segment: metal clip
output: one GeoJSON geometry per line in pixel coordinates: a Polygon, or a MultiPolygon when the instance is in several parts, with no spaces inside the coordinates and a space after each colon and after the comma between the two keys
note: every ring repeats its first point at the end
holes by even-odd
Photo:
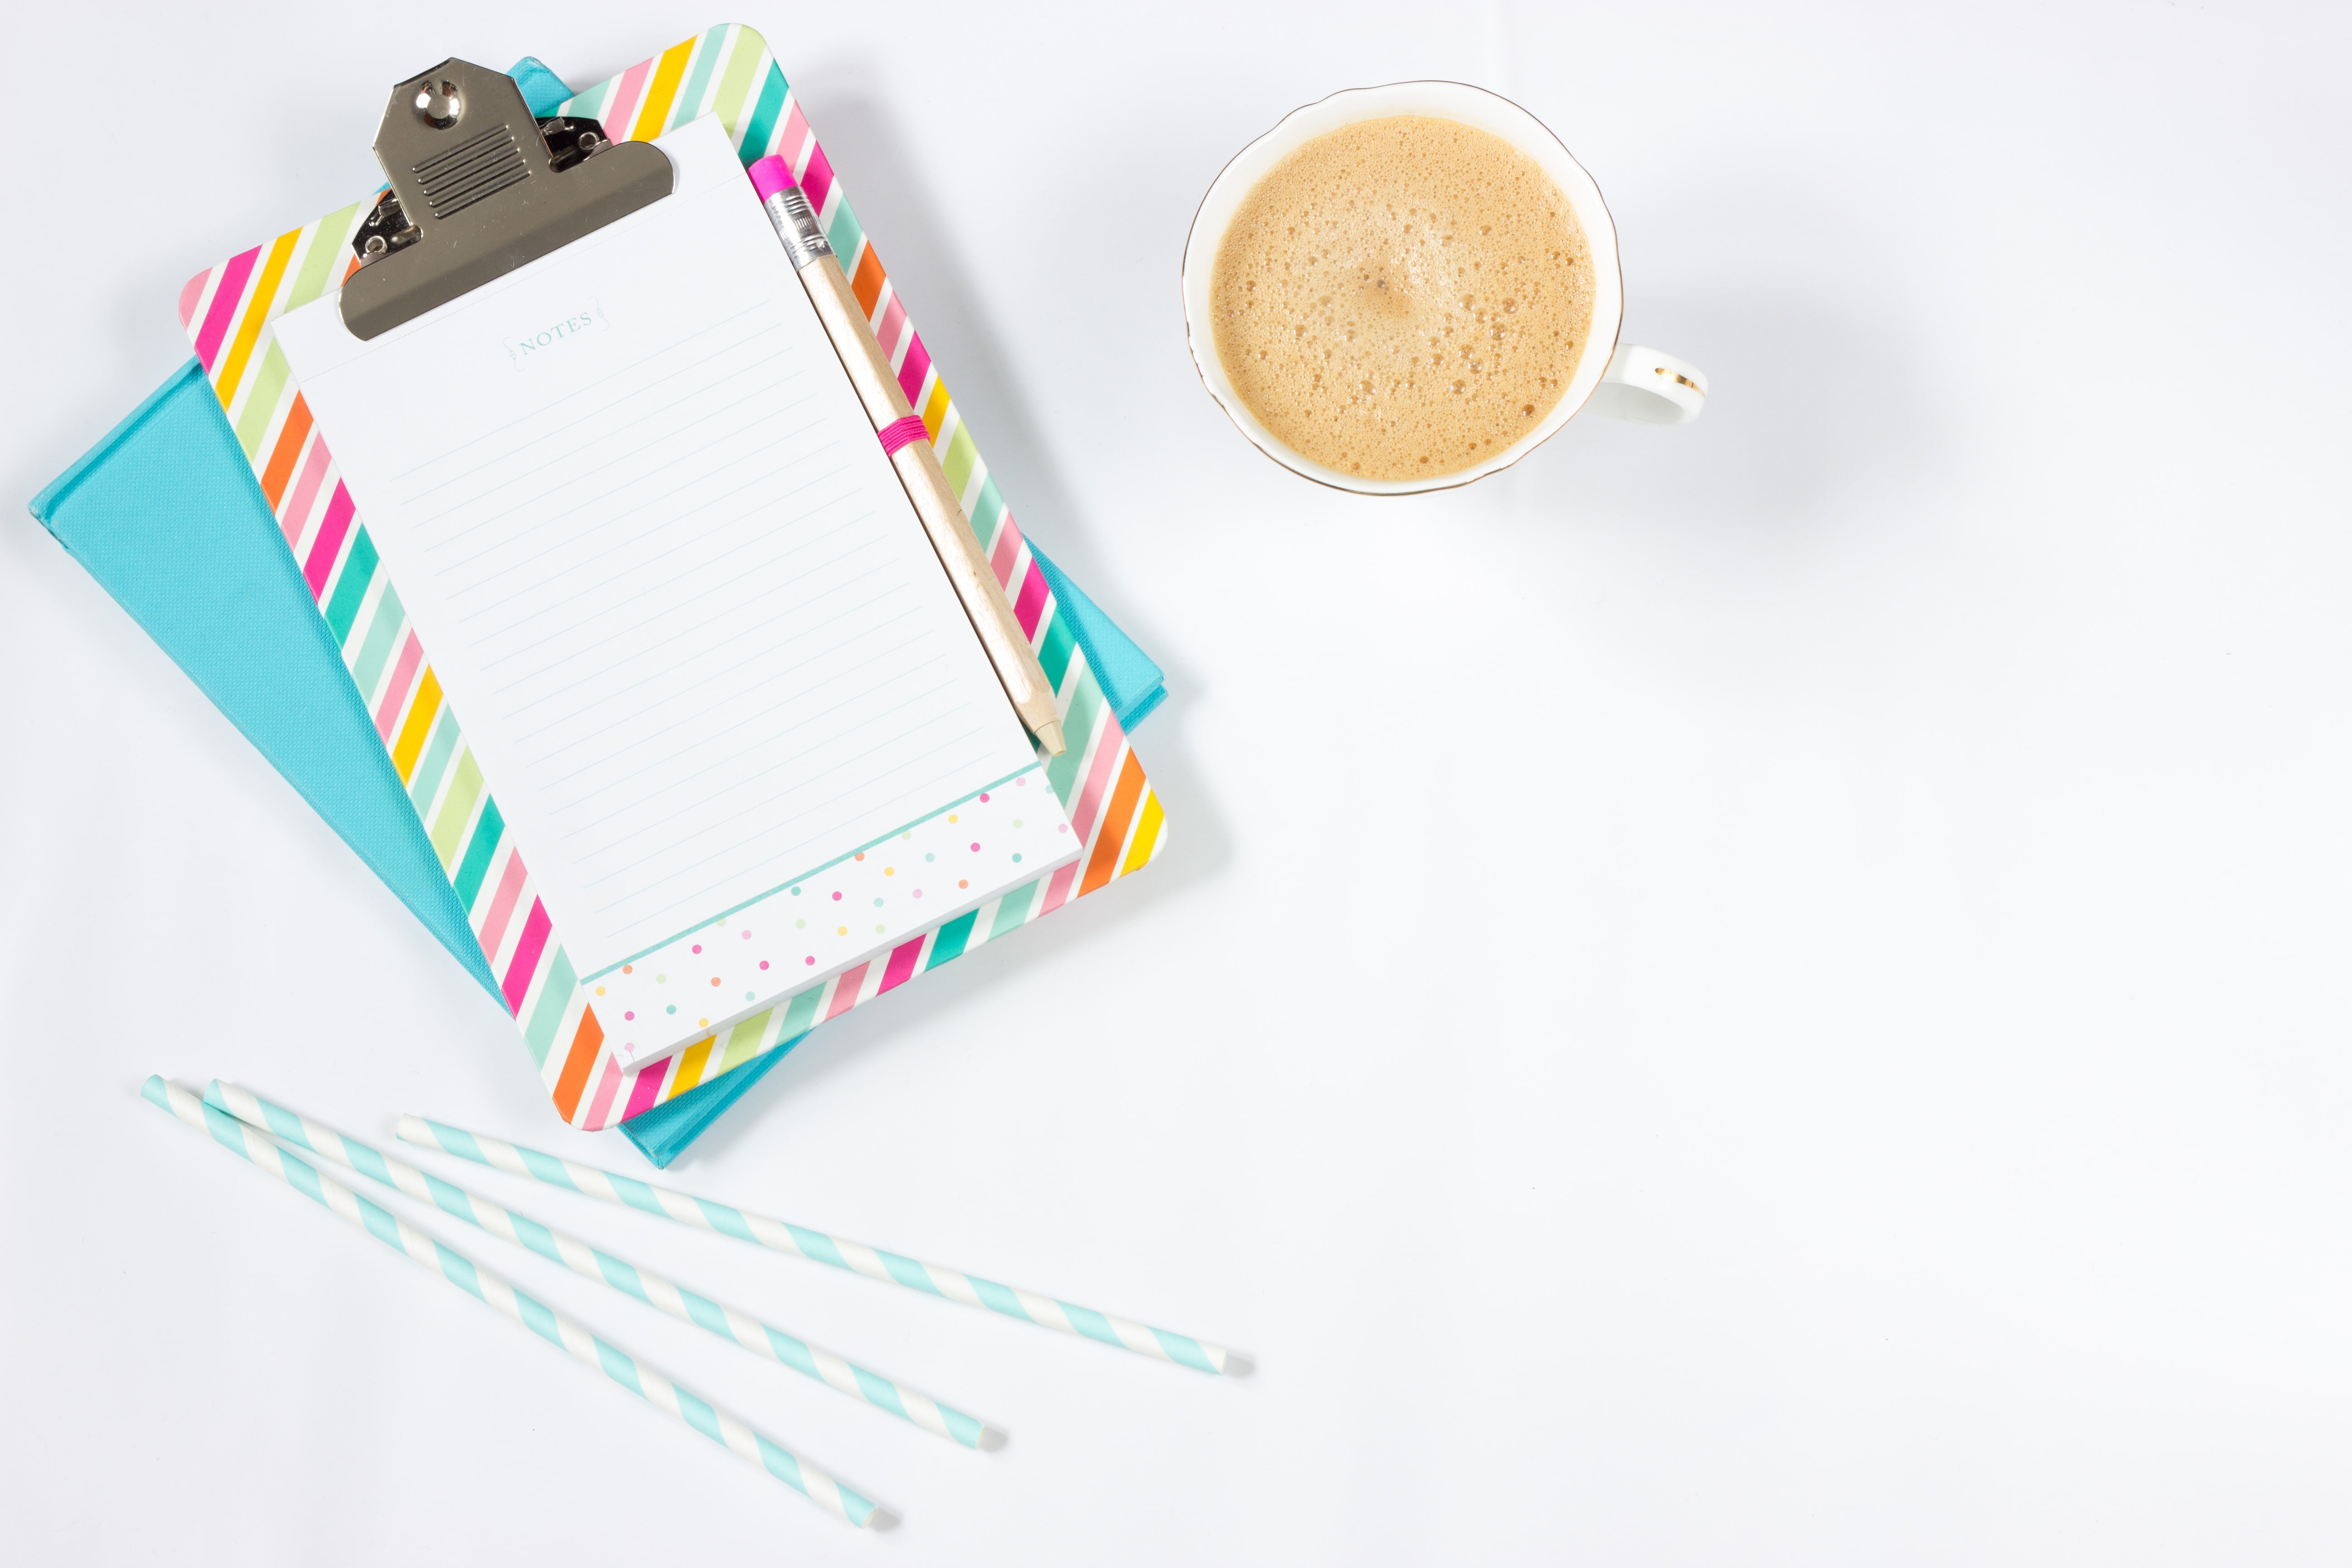
{"type": "Polygon", "coordinates": [[[561,117],[541,121],[532,118],[515,81],[500,73],[453,58],[394,89],[374,146],[390,185],[352,241],[362,266],[343,285],[341,307],[347,330],[367,341],[671,193],[675,175],[667,155],[647,142],[612,142],[594,121],[561,117]]]}

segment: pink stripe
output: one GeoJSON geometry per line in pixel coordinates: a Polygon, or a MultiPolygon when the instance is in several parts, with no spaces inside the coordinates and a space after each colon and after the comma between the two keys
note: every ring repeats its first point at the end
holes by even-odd
{"type": "Polygon", "coordinates": [[[1013,607],[1016,617],[1025,635],[1034,639],[1039,620],[1046,605],[1050,591],[1043,574],[1033,557],[1029,563],[1026,578],[1013,607]]]}
{"type": "Polygon", "coordinates": [[[1039,916],[1058,908],[1068,899],[1070,887],[1086,866],[1083,858],[1056,871],[1050,879],[1043,902],[1037,912],[1039,916]]]}
{"type": "Polygon", "coordinates": [[[834,173],[820,144],[814,147],[805,169],[799,177],[799,182],[815,211],[822,216],[835,180],[834,173]]]}
{"type": "Polygon", "coordinates": [[[519,852],[510,854],[480,933],[480,946],[486,959],[494,957],[501,944],[506,926],[510,918],[528,875],[519,852]]]}
{"type": "Polygon", "coordinates": [[[672,1057],[640,1069],[634,1075],[630,1095],[619,1119],[625,1121],[636,1116],[657,1101],[663,1085],[678,1058],[672,1057]]]}
{"type": "Polygon", "coordinates": [[[889,298],[883,306],[881,317],[876,327],[876,336],[887,357],[896,359],[901,337],[906,333],[907,313],[893,289],[889,298]]]}
{"type": "Polygon", "coordinates": [[[304,574],[315,599],[323,599],[328,580],[353,515],[354,508],[346,488],[339,481],[330,503],[319,534],[305,564],[304,574]]]}
{"type": "MultiPolygon", "coordinates": [[[[584,1129],[592,1131],[600,1130],[607,1125],[606,1113],[623,1076],[617,1062],[608,1056],[604,1063],[604,1071],[585,1117],[581,1124],[584,1129]]],[[[657,1081],[660,1074],[654,1073],[657,1081]]]]}
{"type": "Polygon", "coordinates": [[[1002,587],[1009,584],[1021,550],[1022,537],[1008,511],[1003,520],[991,558],[991,566],[1002,587]]]}
{"type": "Polygon", "coordinates": [[[918,333],[911,341],[898,374],[899,383],[910,404],[919,407],[919,396],[931,363],[928,352],[918,333]]]}
{"type": "Polygon", "coordinates": [[[375,722],[381,738],[389,741],[394,724],[409,693],[411,682],[422,662],[421,644],[412,629],[406,638],[375,717],[375,722]]]}
{"type": "Polygon", "coordinates": [[[649,59],[632,68],[624,74],[611,99],[597,116],[609,133],[625,138],[640,95],[655,62],[649,59]]]}
{"type": "Polygon", "coordinates": [[[220,280],[195,343],[195,353],[208,374],[214,369],[215,357],[226,337],[245,284],[261,250],[257,247],[226,262],[219,270],[220,280]]]}
{"type": "Polygon", "coordinates": [[[1093,765],[1081,790],[1076,809],[1071,814],[1072,827],[1083,845],[1092,832],[1096,814],[1115,774],[1123,740],[1115,719],[1106,717],[1104,731],[1097,747],[1093,765]]]}
{"type": "Polygon", "coordinates": [[[919,935],[897,948],[891,953],[877,993],[887,991],[903,983],[917,972],[917,966],[926,938],[919,935]]]}
{"type": "Polygon", "coordinates": [[[862,964],[842,974],[835,983],[835,994],[825,1017],[829,1019],[838,1016],[855,1005],[870,964],[862,964]]]}
{"type": "Polygon", "coordinates": [[[541,900],[535,898],[502,985],[510,1014],[518,1014],[536,973],[540,958],[546,944],[551,923],[541,900]]]}
{"type": "Polygon", "coordinates": [[[180,297],[178,310],[184,331],[189,328],[205,286],[210,276],[208,271],[193,276],[184,287],[180,297]]]}
{"type": "Polygon", "coordinates": [[[313,428],[309,452],[284,515],[283,528],[289,545],[299,541],[303,522],[307,521],[319,487],[331,459],[322,440],[313,428]]]}
{"type": "Polygon", "coordinates": [[[778,153],[793,168],[797,184],[803,152],[809,144],[809,127],[795,99],[785,121],[782,132],[777,143],[778,153]]]}

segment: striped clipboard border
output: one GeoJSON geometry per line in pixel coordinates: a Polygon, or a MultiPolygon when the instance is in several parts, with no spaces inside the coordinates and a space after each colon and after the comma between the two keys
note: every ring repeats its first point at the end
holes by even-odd
{"type": "Polygon", "coordinates": [[[187,282],[179,315],[432,844],[560,1114],[583,1129],[605,1128],[726,1073],[804,1031],[1149,863],[1162,845],[1162,810],[1048,585],[782,73],[757,31],[730,23],[688,39],[572,99],[562,111],[601,121],[609,134],[645,141],[708,113],[728,129],[745,164],[773,153],[791,162],[925,426],[1057,695],[1070,747],[1046,772],[1086,848],[1076,863],[908,941],[885,955],[658,1061],[633,1070],[616,1060],[493,796],[275,340],[274,320],[338,285],[355,266],[349,243],[373,200],[356,204],[233,258],[187,282]]]}

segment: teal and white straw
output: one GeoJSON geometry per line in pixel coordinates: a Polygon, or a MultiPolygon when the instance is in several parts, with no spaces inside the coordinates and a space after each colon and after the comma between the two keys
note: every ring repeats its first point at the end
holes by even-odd
{"type": "Polygon", "coordinates": [[[1224,1348],[793,1225],[517,1146],[494,1138],[404,1114],[397,1126],[400,1139],[579,1193],[898,1285],[1213,1373],[1246,1376],[1253,1363],[1224,1348]]]}
{"type": "Polygon", "coordinates": [[[215,1079],[204,1097],[206,1103],[279,1139],[338,1163],[593,1279],[922,1427],[977,1449],[1001,1448],[1004,1436],[969,1415],[661,1277],[377,1151],[328,1126],[267,1101],[245,1088],[215,1079]]]}
{"type": "Polygon", "coordinates": [[[523,1325],[664,1412],[677,1418],[856,1526],[885,1530],[897,1522],[895,1517],[836,1481],[832,1477],[513,1287],[510,1283],[414,1228],[397,1216],[320,1173],[258,1131],[201,1100],[194,1092],[152,1075],[142,1089],[142,1097],[346,1220],[365,1229],[378,1240],[523,1325]]]}

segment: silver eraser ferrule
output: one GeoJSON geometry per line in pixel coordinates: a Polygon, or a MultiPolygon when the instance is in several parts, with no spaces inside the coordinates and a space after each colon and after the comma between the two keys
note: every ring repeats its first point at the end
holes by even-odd
{"type": "Polygon", "coordinates": [[[763,205],[796,272],[818,258],[835,254],[804,193],[796,186],[776,192],[766,198],[763,205]]]}

